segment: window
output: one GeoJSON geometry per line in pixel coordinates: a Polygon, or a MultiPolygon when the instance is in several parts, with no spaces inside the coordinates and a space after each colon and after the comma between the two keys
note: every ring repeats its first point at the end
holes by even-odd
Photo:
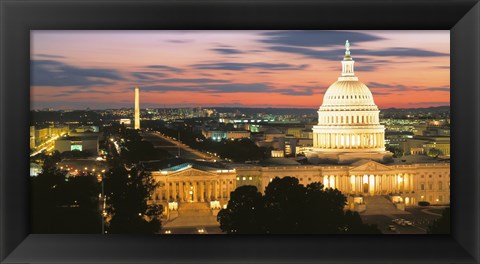
{"type": "Polygon", "coordinates": [[[429,190],[432,190],[433,188],[433,184],[431,183],[429,183],[429,190]]]}
{"type": "Polygon", "coordinates": [[[442,182],[438,182],[438,189],[441,190],[443,189],[443,185],[442,182]]]}
{"type": "Polygon", "coordinates": [[[423,183],[420,185],[421,189],[421,190],[425,190],[425,185],[423,183]]]}

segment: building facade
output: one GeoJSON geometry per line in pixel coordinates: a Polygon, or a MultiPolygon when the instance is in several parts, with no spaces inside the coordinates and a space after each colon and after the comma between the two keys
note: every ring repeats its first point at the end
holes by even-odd
{"type": "Polygon", "coordinates": [[[236,189],[236,170],[220,163],[178,159],[170,159],[172,160],[162,161],[144,162],[143,165],[146,170],[150,171],[155,180],[160,184],[152,197],[151,201],[156,203],[163,204],[166,209],[168,204],[174,202],[180,206],[184,203],[198,202],[221,206],[225,205],[230,198],[230,193],[236,189]]]}
{"type": "Polygon", "coordinates": [[[260,166],[246,166],[236,167],[237,179],[237,186],[250,185],[256,186],[261,193],[274,177],[296,177],[300,184],[307,185],[314,182],[320,182],[327,188],[337,189],[345,195],[350,197],[383,195],[400,197],[406,205],[415,205],[422,201],[426,201],[432,204],[450,204],[450,163],[429,163],[385,165],[371,160],[363,160],[349,165],[309,165],[264,167],[260,166]]]}
{"type": "MultiPolygon", "coordinates": [[[[160,168],[148,168],[160,185],[152,200],[162,204],[192,202],[219,203],[222,207],[228,202],[231,192],[239,186],[249,185],[256,186],[259,191],[263,193],[268,184],[276,177],[296,177],[300,184],[307,185],[314,182],[320,182],[327,188],[337,189],[347,196],[350,203],[363,200],[358,198],[369,196],[389,196],[392,202],[408,205],[417,205],[421,200],[432,204],[445,205],[450,203],[450,163],[439,161],[423,156],[427,159],[415,159],[409,161],[392,158],[392,153],[385,150],[385,127],[379,123],[379,110],[368,87],[359,81],[354,72],[354,62],[350,55],[349,44],[347,40],[345,57],[342,63],[342,75],[325,93],[323,103],[318,110],[318,124],[313,127],[313,145],[305,153],[311,165],[279,165],[229,164],[228,168],[220,163],[203,163],[196,161],[176,161],[160,168]]],[[[295,153],[296,138],[287,141],[285,133],[277,129],[268,129],[260,143],[276,143],[280,138],[284,148],[275,148],[271,155],[280,158],[287,154],[286,144],[290,153],[295,153]]],[[[209,131],[208,137],[213,139],[226,137],[226,131],[209,131]]],[[[447,153],[446,147],[435,145],[447,153]]],[[[301,130],[290,131],[299,134],[301,130]]]]}

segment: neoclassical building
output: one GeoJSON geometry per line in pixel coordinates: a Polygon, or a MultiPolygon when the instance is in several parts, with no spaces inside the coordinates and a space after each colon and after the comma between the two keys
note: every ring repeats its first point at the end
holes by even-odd
{"type": "Polygon", "coordinates": [[[427,201],[433,204],[450,204],[450,163],[409,163],[397,162],[386,165],[370,160],[361,160],[351,164],[329,165],[300,165],[278,166],[242,166],[236,167],[237,179],[237,186],[254,185],[262,192],[273,178],[290,176],[298,178],[300,183],[306,185],[313,182],[320,182],[327,188],[336,188],[348,197],[373,196],[379,195],[397,197],[399,202],[403,202],[407,205],[415,205],[420,201],[427,201]]]}
{"type": "Polygon", "coordinates": [[[161,161],[157,161],[143,162],[142,164],[145,169],[151,173],[155,180],[159,183],[159,187],[155,192],[151,200],[156,203],[160,203],[167,206],[169,202],[183,203],[200,202],[208,203],[211,202],[218,202],[218,205],[226,204],[230,197],[230,193],[236,189],[236,170],[226,166],[222,163],[181,159],[182,158],[175,158],[161,161]]]}
{"type": "Polygon", "coordinates": [[[350,54],[350,46],[347,40],[345,54],[342,64],[342,75],[326,91],[323,102],[318,111],[318,124],[313,127],[314,143],[313,149],[307,155],[310,165],[291,164],[287,165],[257,164],[232,164],[226,165],[218,162],[195,161],[179,159],[144,163],[145,167],[160,184],[151,201],[169,206],[180,206],[184,203],[203,203],[211,208],[223,207],[228,202],[230,195],[238,186],[249,185],[256,186],[261,193],[273,178],[290,176],[298,178],[299,182],[304,185],[318,181],[328,188],[336,188],[349,198],[349,202],[354,203],[358,197],[379,196],[390,197],[391,201],[414,205],[421,201],[426,201],[432,204],[450,204],[450,163],[437,161],[423,156],[412,156],[410,160],[392,159],[392,153],[385,150],[384,135],[385,128],[379,124],[379,108],[375,105],[372,93],[366,85],[360,82],[354,73],[354,62],[350,54]]]}
{"type": "Polygon", "coordinates": [[[350,45],[347,39],[346,46],[346,50],[342,65],[342,72],[338,80],[329,87],[324,95],[323,102],[318,111],[318,124],[313,127],[313,151],[307,153],[307,157],[314,163],[320,163],[323,161],[335,161],[338,163],[350,163],[362,159],[370,159],[385,162],[390,161],[393,154],[385,150],[384,136],[385,127],[379,123],[379,110],[374,101],[372,93],[366,85],[359,81],[354,72],[354,61],[351,56],[350,51],[350,45]]]}

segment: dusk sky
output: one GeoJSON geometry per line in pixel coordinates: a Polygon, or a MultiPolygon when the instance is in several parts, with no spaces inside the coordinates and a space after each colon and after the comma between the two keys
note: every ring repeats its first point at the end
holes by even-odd
{"type": "Polygon", "coordinates": [[[349,39],[352,57],[355,61],[355,74],[373,92],[375,103],[381,108],[406,108],[450,105],[450,31],[74,31],[31,31],[31,108],[78,109],[98,109],[134,107],[134,88],[137,83],[140,88],[141,107],[207,107],[216,106],[306,108],[318,109],[322,102],[324,91],[340,77],[345,40],[349,39]]]}

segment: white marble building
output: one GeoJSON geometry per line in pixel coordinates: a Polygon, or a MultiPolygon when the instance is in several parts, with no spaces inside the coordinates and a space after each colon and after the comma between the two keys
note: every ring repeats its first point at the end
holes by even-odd
{"type": "Polygon", "coordinates": [[[372,93],[366,85],[359,81],[358,77],[354,75],[354,61],[350,54],[350,43],[347,41],[345,46],[346,50],[344,58],[342,62],[342,72],[338,80],[329,87],[324,95],[323,102],[318,111],[318,124],[313,127],[313,151],[306,153],[311,162],[318,163],[325,161],[336,161],[339,163],[350,163],[362,159],[370,159],[385,162],[391,159],[392,153],[385,151],[384,135],[385,127],[379,123],[379,110],[374,101],[372,93]]]}

